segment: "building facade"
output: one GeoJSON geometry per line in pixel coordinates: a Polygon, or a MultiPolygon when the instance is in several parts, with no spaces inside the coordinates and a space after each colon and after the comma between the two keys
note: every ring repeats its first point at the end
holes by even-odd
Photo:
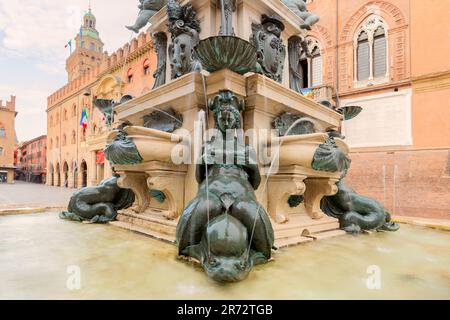
{"type": "Polygon", "coordinates": [[[19,144],[18,149],[18,162],[16,166],[16,179],[18,180],[35,183],[46,183],[46,165],[47,143],[47,136],[43,135],[32,140],[19,144]]]}
{"type": "Polygon", "coordinates": [[[15,120],[17,113],[15,110],[16,100],[16,96],[11,96],[10,101],[6,101],[5,105],[0,99],[0,183],[13,183],[14,179],[14,151],[16,143],[15,124],[15,120]]]}
{"type": "Polygon", "coordinates": [[[93,105],[94,98],[111,100],[118,102],[125,96],[136,97],[151,90],[154,81],[153,74],[156,68],[156,59],[150,33],[142,33],[111,55],[103,51],[103,43],[96,28],[96,19],[91,10],[84,16],[80,33],[76,37],[76,47],[68,59],[66,65],[69,83],[48,97],[47,116],[47,185],[75,188],[96,185],[105,178],[111,176],[112,170],[102,154],[110,128],[106,124],[105,116],[93,105]],[[85,126],[81,123],[85,120],[85,126]]]}
{"type": "Polygon", "coordinates": [[[333,0],[314,0],[309,2],[309,9],[322,18],[309,34],[310,40],[318,49],[314,55],[316,62],[311,64],[309,73],[314,79],[313,83],[324,84],[333,87],[334,99],[339,107],[357,105],[364,108],[358,117],[344,122],[342,130],[352,150],[352,167],[346,180],[359,192],[375,198],[384,203],[390,211],[397,215],[418,216],[433,218],[450,218],[450,124],[450,109],[445,101],[450,100],[450,61],[446,56],[450,50],[448,13],[450,9],[450,2],[437,0],[424,1],[408,0],[355,0],[351,1],[333,0]]]}

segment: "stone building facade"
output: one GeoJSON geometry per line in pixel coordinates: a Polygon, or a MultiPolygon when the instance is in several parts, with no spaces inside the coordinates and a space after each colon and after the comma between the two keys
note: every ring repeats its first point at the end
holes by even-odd
{"type": "Polygon", "coordinates": [[[46,183],[46,165],[47,143],[47,136],[44,135],[31,140],[20,144],[18,148],[18,162],[16,166],[16,179],[28,182],[39,183],[46,183]]]}
{"type": "Polygon", "coordinates": [[[450,61],[446,56],[450,50],[448,13],[450,9],[450,2],[437,0],[423,1],[395,0],[354,0],[350,1],[332,0],[315,0],[309,2],[309,9],[321,16],[321,20],[310,33],[311,42],[316,43],[320,49],[323,84],[333,87],[334,98],[339,107],[358,105],[363,107],[363,112],[357,117],[344,123],[343,132],[352,150],[353,163],[348,178],[348,183],[359,192],[376,198],[384,203],[396,215],[419,216],[433,218],[450,218],[450,110],[447,102],[450,98],[450,61]]]}
{"type": "Polygon", "coordinates": [[[150,33],[142,33],[111,55],[103,51],[103,43],[96,28],[96,18],[90,10],[84,17],[81,32],[76,38],[76,47],[67,61],[66,66],[69,83],[48,97],[47,116],[47,185],[75,188],[95,185],[113,173],[103,155],[103,151],[109,131],[104,115],[93,105],[94,98],[113,100],[118,103],[124,96],[136,97],[150,90],[154,82],[153,73],[156,68],[156,59],[150,33]],[[87,128],[81,125],[83,110],[87,115],[87,128]]]}
{"type": "Polygon", "coordinates": [[[14,179],[14,151],[16,142],[15,125],[15,119],[17,114],[16,109],[16,97],[11,95],[10,101],[6,101],[5,105],[0,99],[0,183],[13,183],[14,179]]]}

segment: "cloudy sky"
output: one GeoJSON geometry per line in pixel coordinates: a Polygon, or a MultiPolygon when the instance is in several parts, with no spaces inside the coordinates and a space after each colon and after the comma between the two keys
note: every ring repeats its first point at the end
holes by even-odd
{"type": "MultiPolygon", "coordinates": [[[[19,113],[16,119],[16,129],[19,141],[24,141],[46,133],[46,97],[66,83],[65,61],[69,54],[69,49],[64,48],[65,44],[78,33],[82,18],[89,5],[89,0],[0,0],[0,99],[4,101],[12,94],[17,96],[17,102],[16,106],[19,113]]],[[[137,14],[138,0],[91,0],[93,13],[97,16],[97,28],[108,52],[113,52],[130,39],[131,34],[124,26],[133,22],[137,14]]]]}

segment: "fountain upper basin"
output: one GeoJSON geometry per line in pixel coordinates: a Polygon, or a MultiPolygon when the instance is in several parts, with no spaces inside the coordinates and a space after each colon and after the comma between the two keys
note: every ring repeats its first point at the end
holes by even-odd
{"type": "MultiPolygon", "coordinates": [[[[182,141],[184,138],[180,135],[175,134],[138,126],[129,126],[123,130],[134,143],[138,151],[144,162],[156,161],[167,162],[171,162],[172,154],[178,143],[182,141]]],[[[111,143],[117,136],[117,132],[112,132],[108,138],[108,143],[111,143]]]]}
{"type": "MultiPolygon", "coordinates": [[[[316,134],[295,135],[273,138],[271,142],[265,147],[268,148],[279,146],[278,162],[280,166],[288,166],[295,165],[308,168],[312,168],[312,164],[316,153],[320,146],[326,142],[329,137],[324,133],[314,133],[316,134]]],[[[336,144],[346,156],[350,152],[348,145],[341,139],[334,138],[336,144]]],[[[276,157],[276,149],[272,148],[271,154],[276,157]]]]}

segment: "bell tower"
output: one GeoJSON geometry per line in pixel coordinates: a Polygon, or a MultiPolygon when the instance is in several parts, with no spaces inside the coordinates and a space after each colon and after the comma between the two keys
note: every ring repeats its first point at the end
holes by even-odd
{"type": "Polygon", "coordinates": [[[83,17],[83,23],[78,34],[75,39],[76,47],[66,62],[66,70],[68,74],[68,81],[70,82],[78,77],[83,75],[91,70],[101,64],[104,57],[103,49],[104,45],[100,38],[99,33],[96,28],[96,18],[93,14],[90,7],[89,10],[83,17]]]}

